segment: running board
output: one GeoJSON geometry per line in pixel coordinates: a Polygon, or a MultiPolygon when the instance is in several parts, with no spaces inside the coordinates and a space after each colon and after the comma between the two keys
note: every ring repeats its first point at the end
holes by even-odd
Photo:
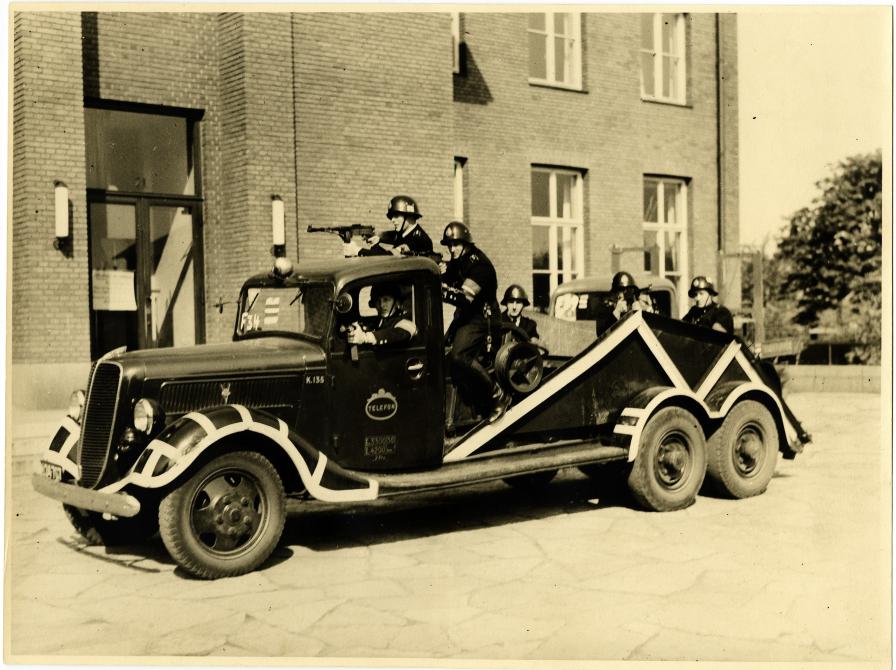
{"type": "Polygon", "coordinates": [[[352,471],[353,473],[378,482],[380,497],[412,493],[417,491],[457,487],[542,471],[626,459],[628,449],[592,442],[578,442],[550,447],[541,446],[536,450],[528,449],[492,456],[487,454],[455,463],[447,463],[436,469],[422,472],[391,474],[352,471]]]}

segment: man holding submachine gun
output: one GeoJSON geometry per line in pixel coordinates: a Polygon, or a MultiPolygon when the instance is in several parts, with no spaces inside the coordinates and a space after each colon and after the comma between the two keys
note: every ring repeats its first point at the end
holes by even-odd
{"type": "Polygon", "coordinates": [[[328,227],[308,226],[308,232],[328,232],[338,234],[343,242],[344,257],[386,255],[427,256],[437,262],[441,259],[440,255],[434,253],[431,239],[417,222],[422,216],[416,203],[410,196],[398,195],[391,199],[387,215],[393,226],[393,230],[384,232],[381,236],[376,236],[373,227],[360,225],[328,227]],[[359,237],[364,243],[359,243],[359,237]]]}

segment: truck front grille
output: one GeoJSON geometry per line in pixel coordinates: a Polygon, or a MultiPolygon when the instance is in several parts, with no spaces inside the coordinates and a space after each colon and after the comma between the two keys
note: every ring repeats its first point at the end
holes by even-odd
{"type": "Polygon", "coordinates": [[[81,434],[80,457],[81,474],[80,485],[84,487],[93,487],[100,481],[108,459],[117,407],[121,377],[121,369],[116,363],[99,363],[91,376],[81,434]]]}

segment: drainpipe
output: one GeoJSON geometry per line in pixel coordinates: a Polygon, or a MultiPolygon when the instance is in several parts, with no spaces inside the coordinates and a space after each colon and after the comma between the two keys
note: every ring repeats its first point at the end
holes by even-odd
{"type": "Polygon", "coordinates": [[[724,206],[725,181],[724,168],[724,151],[723,147],[724,135],[724,114],[722,88],[723,84],[723,77],[722,56],[723,52],[721,18],[721,14],[716,12],[715,17],[716,47],[716,93],[717,115],[717,229],[718,243],[717,266],[716,276],[720,279],[720,292],[727,289],[727,277],[722,277],[723,261],[725,252],[724,233],[725,229],[724,206]]]}

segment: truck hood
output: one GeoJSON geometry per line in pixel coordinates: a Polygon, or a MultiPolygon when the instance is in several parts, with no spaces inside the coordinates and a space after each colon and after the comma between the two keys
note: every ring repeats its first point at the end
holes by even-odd
{"type": "Polygon", "coordinates": [[[240,373],[262,373],[323,367],[326,359],[324,351],[319,345],[298,339],[272,336],[227,343],[144,350],[124,353],[108,358],[122,366],[125,377],[143,379],[185,378],[240,373]]]}

